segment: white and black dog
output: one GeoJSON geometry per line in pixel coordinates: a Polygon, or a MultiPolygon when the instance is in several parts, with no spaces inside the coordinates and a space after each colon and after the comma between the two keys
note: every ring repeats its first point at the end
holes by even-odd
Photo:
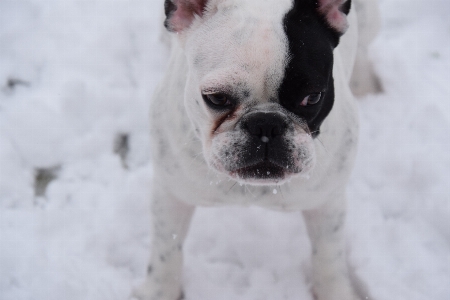
{"type": "MultiPolygon", "coordinates": [[[[359,300],[351,284],[346,263],[343,227],[345,216],[345,191],[357,147],[358,123],[356,103],[349,87],[357,50],[357,21],[349,0],[165,0],[166,26],[171,33],[171,55],[168,70],[153,99],[151,106],[151,120],[153,155],[155,170],[152,200],[152,217],[154,234],[146,282],[135,293],[137,298],[147,300],[177,300],[182,298],[182,246],[196,205],[255,205],[281,210],[302,210],[312,245],[313,281],[313,292],[317,300],[359,300]],[[281,185],[283,196],[273,194],[273,188],[281,185]]],[[[369,1],[359,6],[367,10],[369,1]]]]}

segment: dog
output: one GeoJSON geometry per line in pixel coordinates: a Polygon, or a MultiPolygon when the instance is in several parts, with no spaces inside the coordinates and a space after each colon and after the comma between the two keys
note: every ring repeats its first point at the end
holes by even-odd
{"type": "Polygon", "coordinates": [[[349,86],[358,49],[357,19],[350,0],[165,0],[165,26],[170,37],[171,49],[169,65],[161,84],[157,88],[151,104],[151,123],[154,171],[151,209],[154,234],[147,277],[144,284],[135,290],[134,297],[144,300],[178,300],[183,298],[182,285],[182,247],[196,206],[239,205],[256,205],[272,209],[289,211],[297,210],[302,212],[312,244],[312,292],[317,300],[359,300],[351,282],[345,256],[344,227],[346,204],[345,190],[356,152],[358,136],[358,117],[356,103],[349,86]],[[274,187],[283,186],[283,198],[273,194],[274,187]],[[245,190],[251,188],[251,196],[245,190]]]}

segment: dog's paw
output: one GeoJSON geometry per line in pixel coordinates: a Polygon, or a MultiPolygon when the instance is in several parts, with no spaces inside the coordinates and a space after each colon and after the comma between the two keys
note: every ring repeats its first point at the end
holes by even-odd
{"type": "Polygon", "coordinates": [[[145,283],[135,288],[129,300],[184,300],[184,295],[182,291],[181,287],[175,287],[172,285],[156,284],[147,280],[145,283]]]}

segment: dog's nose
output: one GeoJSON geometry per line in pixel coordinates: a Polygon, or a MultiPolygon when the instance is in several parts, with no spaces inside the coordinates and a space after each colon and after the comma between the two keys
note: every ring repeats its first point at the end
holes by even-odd
{"type": "Polygon", "coordinates": [[[244,122],[243,126],[251,135],[256,136],[261,139],[261,141],[265,143],[269,142],[269,140],[282,135],[285,131],[287,127],[287,123],[285,121],[280,115],[272,113],[254,113],[244,122]]]}

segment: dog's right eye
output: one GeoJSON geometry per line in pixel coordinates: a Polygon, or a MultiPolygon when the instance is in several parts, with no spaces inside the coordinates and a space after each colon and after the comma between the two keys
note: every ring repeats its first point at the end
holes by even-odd
{"type": "Polygon", "coordinates": [[[232,104],[229,98],[226,94],[221,93],[218,93],[214,94],[202,94],[204,101],[213,106],[219,108],[224,108],[232,105],[232,104]]]}

